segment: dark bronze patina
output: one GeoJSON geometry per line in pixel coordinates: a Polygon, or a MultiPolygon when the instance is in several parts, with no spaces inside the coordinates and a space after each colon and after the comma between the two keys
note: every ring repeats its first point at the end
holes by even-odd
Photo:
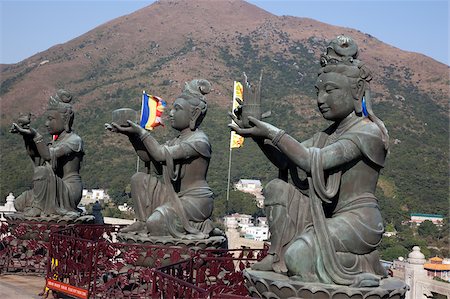
{"type": "Polygon", "coordinates": [[[22,193],[14,202],[16,210],[23,213],[25,217],[35,217],[57,215],[77,218],[81,214],[77,207],[82,197],[82,181],[79,173],[84,152],[82,139],[71,130],[74,118],[74,113],[71,105],[72,97],[70,93],[64,90],[58,90],[55,96],[51,96],[46,114],[47,118],[45,124],[50,134],[54,136],[53,141],[49,143],[45,142],[43,136],[31,126],[31,114],[21,115],[16,123],[12,124],[11,132],[22,135],[28,153],[34,165],[33,188],[22,193]]]}
{"type": "Polygon", "coordinates": [[[339,36],[330,43],[325,54],[321,58],[321,66],[316,83],[318,107],[323,117],[333,123],[329,127],[303,142],[299,142],[282,130],[247,114],[245,104],[241,108],[241,116],[246,116],[249,124],[240,116],[232,116],[237,125],[231,124],[230,128],[245,137],[252,137],[267,157],[279,170],[279,177],[268,184],[265,189],[265,208],[271,234],[269,256],[253,266],[253,270],[277,272],[289,276],[292,281],[319,283],[358,287],[377,287],[385,273],[380,263],[377,249],[384,231],[382,219],[377,201],[374,195],[380,170],[384,165],[389,143],[388,133],[382,121],[376,117],[371,108],[369,83],[372,79],[369,69],[358,59],[358,47],[350,37],[339,36]]]}
{"type": "Polygon", "coordinates": [[[128,127],[117,123],[106,124],[106,128],[112,131],[126,135],[129,139],[140,159],[146,163],[148,173],[138,172],[131,179],[131,195],[134,203],[134,207],[138,221],[123,229],[122,233],[144,232],[151,236],[168,236],[174,238],[180,238],[203,239],[208,238],[213,228],[210,218],[213,207],[213,194],[206,181],[206,177],[211,155],[211,146],[205,133],[199,127],[207,111],[207,105],[205,95],[211,91],[211,85],[207,80],[200,79],[187,82],[181,95],[177,97],[169,114],[171,126],[180,133],[178,137],[161,145],[150,132],[128,119],[128,127]],[[149,174],[151,163],[154,173],[149,174]],[[163,180],[157,179],[162,174],[163,180]]]}

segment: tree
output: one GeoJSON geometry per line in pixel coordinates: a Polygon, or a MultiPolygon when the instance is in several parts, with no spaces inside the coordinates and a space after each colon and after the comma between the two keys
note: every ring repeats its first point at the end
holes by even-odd
{"type": "Polygon", "coordinates": [[[422,222],[418,228],[418,232],[419,236],[423,237],[438,238],[439,232],[438,228],[430,220],[426,220],[422,222]]]}
{"type": "Polygon", "coordinates": [[[225,199],[221,198],[215,201],[214,205],[213,218],[220,218],[228,214],[237,213],[248,214],[254,216],[260,216],[264,215],[263,209],[258,208],[256,204],[256,200],[254,196],[250,194],[239,191],[231,190],[228,205],[228,210],[226,211],[227,204],[225,199]]]}
{"type": "Polygon", "coordinates": [[[228,207],[228,213],[239,213],[252,215],[254,214],[258,214],[258,211],[262,209],[257,207],[255,196],[250,194],[239,191],[234,191],[230,191],[230,201],[228,207]]]}
{"type": "Polygon", "coordinates": [[[380,252],[380,255],[383,260],[391,261],[398,258],[399,257],[407,257],[408,253],[409,253],[407,249],[401,245],[398,244],[388,248],[380,252]]]}
{"type": "Polygon", "coordinates": [[[395,232],[395,225],[392,223],[388,223],[386,226],[385,231],[388,232],[395,232]]]}

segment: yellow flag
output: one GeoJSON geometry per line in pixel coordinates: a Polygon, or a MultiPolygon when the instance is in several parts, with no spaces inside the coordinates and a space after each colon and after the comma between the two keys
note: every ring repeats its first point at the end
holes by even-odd
{"type": "MultiPolygon", "coordinates": [[[[232,113],[234,113],[234,110],[239,106],[239,102],[235,99],[237,98],[242,101],[243,101],[243,87],[241,83],[236,81],[234,81],[233,94],[233,98],[232,113]]],[[[239,148],[243,145],[244,139],[245,138],[232,131],[231,132],[230,143],[230,147],[231,149],[235,148],[239,148]]]]}

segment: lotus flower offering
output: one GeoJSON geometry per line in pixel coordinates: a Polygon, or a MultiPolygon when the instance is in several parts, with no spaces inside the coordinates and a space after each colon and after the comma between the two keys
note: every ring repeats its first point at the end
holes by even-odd
{"type": "Polygon", "coordinates": [[[127,120],[130,120],[134,122],[137,122],[137,112],[134,110],[130,108],[123,108],[115,110],[112,113],[112,122],[116,123],[121,126],[129,126],[127,120]]]}

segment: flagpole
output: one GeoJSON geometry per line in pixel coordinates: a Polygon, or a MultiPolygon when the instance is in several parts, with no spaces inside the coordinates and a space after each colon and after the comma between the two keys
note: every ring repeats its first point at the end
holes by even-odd
{"type": "Polygon", "coordinates": [[[227,215],[228,211],[229,203],[230,187],[231,171],[231,169],[232,153],[232,149],[230,145],[229,158],[228,175],[227,193],[226,200],[226,208],[225,212],[227,215]]]}
{"type": "MultiPolygon", "coordinates": [[[[142,114],[144,110],[144,101],[143,99],[145,94],[145,90],[144,89],[142,93],[143,97],[141,103],[141,115],[139,119],[139,125],[141,125],[142,115],[142,114]]],[[[139,161],[140,159],[138,154],[137,159],[136,168],[136,172],[139,172],[139,161]]]]}
{"type": "MultiPolygon", "coordinates": [[[[230,192],[231,176],[232,151],[233,147],[241,147],[242,145],[243,140],[239,139],[235,141],[235,137],[238,136],[239,138],[243,138],[242,137],[238,135],[234,135],[235,132],[231,132],[230,135],[230,144],[228,172],[227,189],[225,213],[227,214],[228,213],[230,192]]],[[[238,101],[235,99],[238,98],[241,100],[243,100],[242,84],[234,80],[233,85],[233,94],[232,107],[231,112],[234,113],[234,109],[238,107],[239,105],[238,101]]],[[[231,122],[234,123],[234,121],[231,122]]]]}

